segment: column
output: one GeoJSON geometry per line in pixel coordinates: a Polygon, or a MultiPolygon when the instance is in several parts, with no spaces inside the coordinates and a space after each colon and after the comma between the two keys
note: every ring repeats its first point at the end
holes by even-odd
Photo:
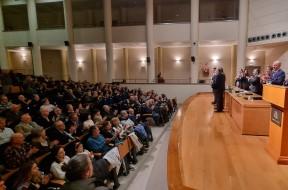
{"type": "Polygon", "coordinates": [[[158,71],[161,72],[163,78],[164,73],[162,72],[164,71],[163,66],[163,49],[160,47],[158,47],[158,62],[159,66],[158,67],[158,71]]]}
{"type": "Polygon", "coordinates": [[[239,23],[238,38],[237,57],[237,61],[236,72],[239,73],[242,67],[243,68],[244,68],[246,63],[246,55],[247,39],[248,33],[247,35],[248,29],[248,18],[249,4],[249,0],[240,0],[239,9],[239,23]]]}
{"type": "Polygon", "coordinates": [[[69,77],[68,73],[67,64],[67,50],[61,50],[61,54],[62,70],[62,79],[66,81],[67,81],[69,77]]]}
{"type": "Polygon", "coordinates": [[[198,83],[199,64],[198,52],[199,38],[199,0],[191,0],[191,37],[190,35],[191,41],[191,73],[190,71],[191,76],[190,77],[191,83],[198,83]]]}
{"type": "Polygon", "coordinates": [[[112,13],[111,0],[103,0],[104,8],[104,28],[105,38],[106,52],[107,70],[107,77],[106,82],[108,83],[112,83],[113,75],[114,68],[113,67],[114,58],[113,57],[113,51],[112,32],[112,13]]]}
{"type": "Polygon", "coordinates": [[[228,84],[233,86],[234,84],[235,79],[236,75],[236,69],[237,59],[237,55],[236,53],[237,49],[236,45],[232,45],[231,48],[231,75],[230,84],[228,84]]]}
{"type": "Polygon", "coordinates": [[[71,0],[64,0],[64,10],[65,20],[65,24],[67,35],[68,44],[66,45],[68,50],[67,55],[68,68],[69,78],[70,79],[74,81],[78,81],[78,75],[76,61],[76,55],[74,41],[73,23],[72,10],[72,4],[71,0]]]}
{"type": "Polygon", "coordinates": [[[153,17],[154,19],[153,12],[153,0],[146,0],[146,34],[147,52],[147,72],[148,78],[147,76],[148,82],[148,83],[152,83],[155,82],[155,70],[154,45],[154,24],[153,17]]]}
{"type": "Polygon", "coordinates": [[[92,57],[93,71],[93,81],[94,83],[98,82],[98,73],[97,58],[97,50],[95,49],[90,50],[92,51],[92,57]]]}
{"type": "Polygon", "coordinates": [[[36,5],[35,0],[28,0],[27,4],[28,14],[29,25],[30,33],[30,39],[32,43],[32,48],[31,46],[32,54],[32,58],[33,74],[37,76],[39,76],[43,75],[42,63],[41,54],[41,50],[40,46],[38,42],[38,37],[37,33],[38,25],[37,20],[36,5]]]}
{"type": "Polygon", "coordinates": [[[125,68],[125,80],[128,81],[130,77],[129,76],[129,59],[128,61],[129,55],[128,53],[129,49],[128,48],[124,48],[123,51],[124,62],[125,68]]]}
{"type": "Polygon", "coordinates": [[[4,28],[5,30],[4,26],[2,10],[2,1],[0,1],[0,63],[1,69],[7,70],[8,69],[9,69],[8,59],[7,58],[7,54],[4,42],[3,34],[4,28]]]}

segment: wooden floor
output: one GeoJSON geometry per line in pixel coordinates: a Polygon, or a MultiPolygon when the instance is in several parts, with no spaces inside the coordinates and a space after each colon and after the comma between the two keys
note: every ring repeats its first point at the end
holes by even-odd
{"type": "MultiPolygon", "coordinates": [[[[181,136],[179,145],[181,145],[179,157],[181,177],[185,186],[195,189],[204,190],[288,190],[288,166],[278,165],[276,163],[265,150],[268,139],[268,137],[254,136],[245,136],[240,134],[240,131],[227,113],[214,113],[211,103],[212,99],[212,95],[208,94],[198,95],[190,101],[186,111],[185,116],[182,122],[181,136]]],[[[254,118],[259,121],[262,118],[254,118]]]]}

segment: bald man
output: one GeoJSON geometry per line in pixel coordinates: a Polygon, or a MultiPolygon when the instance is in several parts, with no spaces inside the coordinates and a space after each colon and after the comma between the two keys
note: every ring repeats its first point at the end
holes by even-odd
{"type": "Polygon", "coordinates": [[[19,167],[25,162],[34,154],[40,150],[35,147],[31,147],[30,145],[26,144],[25,145],[24,136],[22,133],[14,133],[11,137],[9,146],[5,149],[4,154],[5,165],[7,168],[8,169],[15,169],[19,167]]]}
{"type": "Polygon", "coordinates": [[[283,84],[285,80],[285,73],[281,68],[281,62],[277,60],[278,61],[274,61],[273,64],[273,70],[271,79],[271,83],[275,85],[283,85],[283,84]]]}

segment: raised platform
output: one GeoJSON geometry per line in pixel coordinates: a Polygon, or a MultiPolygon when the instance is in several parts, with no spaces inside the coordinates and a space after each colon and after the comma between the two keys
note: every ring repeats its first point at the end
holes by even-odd
{"type": "Polygon", "coordinates": [[[212,94],[198,94],[186,100],[176,115],[173,122],[169,145],[167,165],[168,185],[170,190],[184,190],[188,189],[211,190],[253,190],[257,189],[266,190],[279,190],[288,189],[288,183],[287,178],[288,174],[288,170],[287,166],[278,165],[270,156],[265,149],[267,145],[268,138],[261,136],[250,136],[242,135],[240,130],[230,116],[228,112],[220,113],[214,113],[211,103],[212,99],[212,94]]]}

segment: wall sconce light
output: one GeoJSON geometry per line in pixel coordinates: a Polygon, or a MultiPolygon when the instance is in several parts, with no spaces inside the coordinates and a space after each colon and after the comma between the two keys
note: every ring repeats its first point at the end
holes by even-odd
{"type": "Polygon", "coordinates": [[[175,57],[175,63],[176,65],[180,65],[182,61],[181,62],[181,57],[175,57]]]}
{"type": "Polygon", "coordinates": [[[27,56],[26,52],[22,52],[21,55],[21,57],[24,64],[27,60],[27,56]]]}
{"type": "Polygon", "coordinates": [[[216,65],[217,64],[218,64],[220,59],[218,55],[213,55],[212,58],[212,63],[216,65]]]}
{"type": "Polygon", "coordinates": [[[144,58],[140,58],[140,62],[141,68],[144,68],[146,65],[146,58],[142,57],[144,58]]]}
{"type": "Polygon", "coordinates": [[[84,63],[83,59],[79,59],[77,60],[78,66],[78,68],[83,68],[84,64],[84,63]]]}
{"type": "Polygon", "coordinates": [[[254,56],[250,56],[248,59],[248,63],[251,65],[255,64],[256,63],[255,60],[256,60],[254,56]]]}

